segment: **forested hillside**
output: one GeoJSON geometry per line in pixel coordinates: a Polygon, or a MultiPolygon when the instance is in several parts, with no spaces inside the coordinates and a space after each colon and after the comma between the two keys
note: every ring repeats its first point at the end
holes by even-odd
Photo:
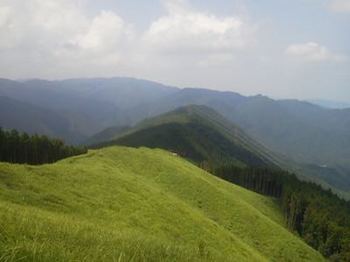
{"type": "Polygon", "coordinates": [[[0,126],[9,129],[14,129],[27,132],[29,134],[44,134],[51,137],[58,137],[70,142],[79,140],[85,136],[78,132],[72,128],[69,119],[58,113],[50,109],[44,107],[32,105],[32,104],[7,97],[0,96],[0,126]]]}
{"type": "Polygon", "coordinates": [[[313,177],[343,191],[350,191],[350,150],[350,109],[329,109],[298,100],[274,100],[261,95],[249,97],[242,96],[232,92],[223,92],[211,90],[188,88],[181,90],[175,94],[162,99],[157,104],[139,109],[146,117],[164,112],[190,104],[205,105],[211,107],[226,118],[239,126],[249,135],[276,153],[284,156],[296,163],[291,169],[307,176],[313,177]],[[318,169],[317,173],[313,169],[318,169]]]}
{"type": "Polygon", "coordinates": [[[349,261],[350,257],[350,202],[341,199],[330,191],[326,191],[316,184],[304,182],[300,181],[295,175],[279,170],[275,170],[267,168],[248,168],[244,169],[240,168],[235,165],[227,165],[216,169],[214,173],[219,177],[236,184],[263,194],[269,196],[275,197],[279,200],[280,206],[284,213],[286,224],[290,229],[295,231],[311,246],[318,250],[332,261],[349,261]]]}
{"type": "Polygon", "coordinates": [[[100,137],[104,134],[109,134],[104,138],[109,141],[95,145],[94,147],[101,147],[109,145],[120,145],[136,147],[144,146],[154,148],[162,148],[174,152],[181,156],[190,160],[204,168],[210,170],[225,163],[229,163],[233,161],[239,166],[272,166],[277,165],[278,158],[266,149],[253,140],[236,126],[230,123],[210,108],[203,106],[186,106],[156,117],[148,119],[133,127],[123,131],[117,130],[114,134],[107,132],[101,133],[100,137]]]}
{"type": "Polygon", "coordinates": [[[87,149],[83,147],[66,146],[64,142],[58,139],[51,139],[44,135],[35,135],[29,136],[26,132],[20,133],[14,129],[9,131],[3,130],[0,126],[0,162],[23,163],[35,165],[47,163],[52,163],[64,158],[72,156],[86,153],[87,149]]]}

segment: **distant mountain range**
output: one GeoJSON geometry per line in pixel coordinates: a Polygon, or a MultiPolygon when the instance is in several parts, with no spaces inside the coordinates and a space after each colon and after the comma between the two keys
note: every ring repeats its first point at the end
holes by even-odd
{"type": "Polygon", "coordinates": [[[50,109],[38,106],[25,102],[20,101],[9,97],[0,96],[0,126],[7,128],[12,128],[32,133],[45,134],[54,137],[63,137],[69,140],[76,140],[80,139],[80,134],[71,128],[70,121],[62,115],[50,109]]]}
{"type": "Polygon", "coordinates": [[[326,108],[337,109],[341,109],[350,108],[350,102],[344,102],[328,100],[309,100],[309,102],[314,104],[319,105],[326,108]]]}
{"type": "Polygon", "coordinates": [[[266,148],[292,163],[292,169],[320,179],[327,184],[343,191],[350,191],[350,109],[329,109],[307,102],[295,100],[274,100],[264,96],[256,96],[248,97],[232,92],[223,92],[211,90],[189,88],[181,89],[143,80],[124,78],[113,78],[109,79],[76,79],[57,81],[33,80],[20,82],[4,79],[0,80],[1,111],[0,118],[0,125],[6,128],[15,128],[32,133],[36,132],[62,138],[71,143],[80,143],[98,138],[95,142],[101,141],[101,134],[94,135],[104,130],[110,134],[117,130],[122,130],[127,126],[133,126],[143,120],[189,105],[203,105],[211,108],[244,131],[246,135],[266,148]]]}
{"type": "MultiPolygon", "coordinates": [[[[65,130],[70,130],[74,135],[68,134],[64,132],[59,132],[45,122],[40,120],[41,116],[33,113],[27,120],[36,119],[41,124],[27,124],[20,127],[14,126],[9,119],[13,117],[11,112],[0,118],[0,124],[4,127],[16,127],[24,131],[31,133],[35,132],[42,133],[59,137],[71,143],[79,143],[96,133],[112,125],[131,122],[125,111],[144,103],[151,103],[178,90],[178,89],[148,81],[124,78],[113,78],[109,79],[76,79],[57,81],[35,80],[30,80],[21,82],[4,79],[0,79],[0,96],[14,99],[20,102],[26,103],[27,108],[32,107],[30,111],[37,111],[37,106],[43,109],[38,111],[44,111],[55,112],[56,115],[51,118],[53,122],[60,122],[62,118],[68,123],[64,127],[65,130]]],[[[13,113],[20,117],[17,113],[28,111],[19,103],[12,101],[13,113]]],[[[16,118],[16,124],[25,120],[22,118],[16,118]]]]}

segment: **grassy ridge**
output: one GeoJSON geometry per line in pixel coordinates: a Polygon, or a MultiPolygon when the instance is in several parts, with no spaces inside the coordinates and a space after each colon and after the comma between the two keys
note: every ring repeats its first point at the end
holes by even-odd
{"type": "Polygon", "coordinates": [[[182,159],[162,150],[138,149],[112,147],[99,150],[94,150],[85,155],[67,159],[54,164],[35,167],[0,163],[0,260],[9,261],[23,258],[28,261],[57,261],[78,260],[99,261],[103,260],[130,261],[260,261],[268,260],[279,261],[323,261],[322,257],[283,227],[283,219],[273,199],[262,196],[218,179],[182,159]]]}

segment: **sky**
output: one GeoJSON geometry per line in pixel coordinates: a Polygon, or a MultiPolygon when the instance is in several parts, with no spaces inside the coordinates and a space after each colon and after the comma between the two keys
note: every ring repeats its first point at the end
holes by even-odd
{"type": "Polygon", "coordinates": [[[350,102],[350,0],[263,0],[123,0],[0,0],[0,77],[14,79],[42,78],[47,79],[59,79],[85,77],[102,77],[125,76],[152,80],[179,87],[199,87],[220,90],[229,90],[248,95],[262,94],[277,98],[318,99],[344,101],[350,102]]]}

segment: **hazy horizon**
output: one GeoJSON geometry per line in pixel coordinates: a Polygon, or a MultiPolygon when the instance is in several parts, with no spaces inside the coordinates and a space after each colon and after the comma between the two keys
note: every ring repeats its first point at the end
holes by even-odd
{"type": "Polygon", "coordinates": [[[274,100],[295,100],[307,102],[324,107],[334,109],[341,109],[350,108],[350,101],[331,99],[325,99],[314,97],[305,98],[289,97],[279,97],[262,93],[254,93],[246,94],[237,91],[233,89],[218,89],[202,86],[178,86],[165,83],[155,80],[150,79],[146,79],[130,76],[121,76],[99,77],[81,77],[49,79],[41,78],[13,79],[9,78],[1,77],[0,75],[0,79],[5,79],[18,82],[33,81],[31,80],[54,81],[76,80],[83,79],[104,79],[123,78],[127,78],[148,81],[158,83],[167,86],[182,89],[188,88],[201,89],[206,89],[215,91],[226,92],[232,92],[237,93],[241,95],[249,97],[250,96],[258,96],[260,95],[265,96],[274,100]]]}
{"type": "Polygon", "coordinates": [[[52,80],[57,79],[96,77],[130,77],[150,80],[177,87],[198,87],[224,91],[231,91],[246,95],[260,94],[279,99],[326,100],[350,103],[350,39],[349,35],[350,17],[350,0],[307,0],[287,1],[217,0],[219,1],[179,0],[124,1],[101,0],[97,2],[89,0],[49,0],[45,1],[29,0],[25,2],[17,0],[3,0],[0,4],[0,67],[1,77],[11,79],[30,79],[35,78],[52,80]]]}

